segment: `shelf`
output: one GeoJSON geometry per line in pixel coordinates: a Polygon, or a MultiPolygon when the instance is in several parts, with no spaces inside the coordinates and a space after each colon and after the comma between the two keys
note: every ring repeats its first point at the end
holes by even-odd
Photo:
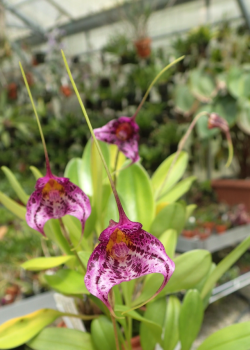
{"type": "Polygon", "coordinates": [[[241,226],[228,230],[222,234],[213,234],[205,240],[201,240],[196,237],[189,239],[182,236],[179,237],[176,250],[178,252],[186,252],[190,250],[197,249],[205,249],[211,252],[215,252],[230,246],[232,246],[242,241],[250,235],[250,224],[241,226]]]}

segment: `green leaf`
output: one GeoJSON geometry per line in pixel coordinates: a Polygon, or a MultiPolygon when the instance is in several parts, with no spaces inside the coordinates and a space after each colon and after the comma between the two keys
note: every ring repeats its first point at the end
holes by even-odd
{"type": "Polygon", "coordinates": [[[215,83],[211,76],[205,72],[199,69],[195,69],[190,72],[190,80],[191,90],[195,97],[199,100],[203,102],[205,102],[210,99],[212,94],[215,90],[215,83]]]}
{"type": "Polygon", "coordinates": [[[54,289],[60,292],[61,293],[68,295],[89,294],[88,290],[86,288],[84,281],[84,276],[80,273],[76,271],[67,269],[57,271],[54,275],[45,275],[44,277],[47,283],[54,289]]]}
{"type": "MultiPolygon", "coordinates": [[[[193,288],[201,281],[208,272],[211,266],[211,255],[208,251],[204,250],[192,250],[181,255],[174,259],[173,260],[175,264],[175,270],[172,276],[167,284],[163,289],[156,297],[157,299],[167,294],[173,293],[193,288]]],[[[141,295],[133,302],[133,305],[137,305],[149,299],[159,288],[163,280],[163,276],[160,274],[151,274],[146,278],[141,295]]]]}
{"type": "Polygon", "coordinates": [[[28,341],[33,337],[45,327],[55,321],[61,314],[59,311],[50,309],[42,309],[25,316],[12,319],[8,321],[0,326],[0,349],[11,349],[16,347],[28,341]]]}
{"type": "Polygon", "coordinates": [[[184,114],[189,114],[191,111],[193,107],[196,100],[194,96],[191,94],[190,89],[188,86],[184,85],[177,85],[174,91],[174,104],[176,109],[180,112],[184,114]]]}
{"type": "Polygon", "coordinates": [[[163,332],[164,332],[163,343],[163,350],[174,350],[179,340],[179,317],[181,306],[180,302],[178,298],[174,296],[170,296],[167,301],[166,316],[165,324],[163,332]]]}
{"type": "Polygon", "coordinates": [[[139,313],[134,310],[132,310],[127,312],[125,311],[129,310],[129,307],[124,305],[115,305],[115,311],[118,312],[126,312],[125,316],[126,315],[128,315],[134,319],[139,321],[145,323],[146,326],[151,332],[157,342],[160,342],[162,330],[161,326],[157,323],[140,315],[139,313]]]}
{"type": "Polygon", "coordinates": [[[82,237],[81,229],[82,230],[81,222],[76,218],[72,216],[68,215],[65,216],[61,219],[68,230],[70,237],[71,242],[73,243],[74,247],[78,246],[80,241],[81,241],[80,246],[83,249],[88,251],[91,249],[90,248],[87,241],[85,236],[82,237]]]}
{"type": "Polygon", "coordinates": [[[181,197],[187,192],[188,192],[191,186],[196,179],[196,176],[192,176],[188,177],[178,183],[160,199],[158,203],[165,202],[171,203],[176,201],[181,197]]]}
{"type": "Polygon", "coordinates": [[[188,153],[181,151],[178,158],[170,173],[164,186],[163,185],[170,167],[175,156],[175,153],[170,156],[164,160],[154,173],[152,177],[152,184],[155,198],[158,198],[160,194],[164,194],[172,188],[180,179],[183,175],[186,169],[188,161],[188,153]]]}
{"type": "Polygon", "coordinates": [[[191,205],[187,205],[186,208],[186,221],[187,221],[197,207],[197,205],[195,204],[189,204],[191,205]]]}
{"type": "Polygon", "coordinates": [[[171,229],[170,229],[166,231],[159,237],[159,239],[163,245],[168,256],[172,259],[173,259],[176,247],[177,241],[177,233],[175,230],[171,229]]]}
{"type": "Polygon", "coordinates": [[[111,322],[107,317],[103,316],[102,316],[97,319],[93,320],[91,324],[91,331],[92,341],[96,350],[116,350],[115,340],[113,327],[111,322]]]}
{"type": "Polygon", "coordinates": [[[157,237],[158,237],[165,231],[169,229],[173,229],[177,231],[177,234],[181,232],[185,224],[186,213],[185,208],[182,204],[178,203],[173,203],[169,205],[168,205],[161,210],[156,216],[154,220],[150,229],[150,232],[157,237]]]}
{"type": "Polygon", "coordinates": [[[49,219],[51,220],[47,221],[44,227],[44,231],[47,237],[52,240],[59,246],[63,253],[64,253],[67,255],[71,255],[72,253],[70,249],[70,247],[66,239],[62,234],[60,226],[58,219],[49,219]]]}
{"type": "Polygon", "coordinates": [[[244,322],[237,324],[231,325],[220,330],[214,333],[207,338],[205,340],[198,348],[197,350],[249,350],[250,338],[250,322],[244,322]]]}
{"type": "Polygon", "coordinates": [[[232,67],[234,68],[231,68],[227,76],[227,86],[229,91],[236,99],[241,98],[249,98],[250,96],[250,90],[249,86],[250,82],[250,74],[243,71],[241,68],[237,67],[232,67]]]}
{"type": "Polygon", "coordinates": [[[155,210],[155,206],[151,184],[147,173],[141,165],[136,163],[120,172],[117,181],[117,190],[123,199],[125,205],[124,209],[130,220],[142,223],[145,230],[148,231],[153,219],[155,210]]]}
{"type": "Polygon", "coordinates": [[[250,237],[248,237],[242,242],[230,253],[220,262],[208,278],[201,292],[201,296],[203,300],[209,292],[214,286],[215,284],[224,273],[240,258],[249,247],[250,245],[250,237]]]}
{"type": "Polygon", "coordinates": [[[61,328],[46,328],[40,332],[37,336],[30,340],[27,344],[30,347],[35,350],[94,350],[92,343],[91,336],[89,333],[73,329],[61,328]]]}
{"type": "Polygon", "coordinates": [[[237,117],[237,124],[242,131],[249,135],[250,135],[250,104],[249,100],[243,99],[242,98],[239,102],[239,109],[237,117]]]}
{"type": "Polygon", "coordinates": [[[42,177],[43,177],[43,176],[39,170],[35,167],[34,166],[30,166],[30,170],[31,170],[36,180],[37,180],[42,177]]]}
{"type": "Polygon", "coordinates": [[[26,270],[33,271],[37,271],[44,270],[56,267],[61,265],[71,260],[76,258],[72,255],[71,256],[67,256],[49,257],[50,258],[45,257],[41,257],[29,260],[22,264],[20,266],[26,270]]]}
{"type": "Polygon", "coordinates": [[[72,158],[67,165],[65,169],[64,176],[70,179],[70,181],[82,189],[82,173],[83,163],[81,158],[72,158]]]}
{"type": "MultiPolygon", "coordinates": [[[[162,328],[164,323],[166,310],[166,298],[162,298],[160,299],[148,304],[145,312],[144,317],[145,318],[155,323],[160,325],[161,329],[162,328]]],[[[142,322],[140,326],[140,339],[143,350],[152,350],[155,348],[156,342],[152,333],[152,332],[146,323],[142,322]]],[[[161,339],[158,340],[161,342],[161,339]]]]}
{"type": "Polygon", "coordinates": [[[87,268],[87,264],[91,254],[91,252],[81,251],[77,253],[79,254],[78,255],[83,263],[85,267],[86,268],[87,268]]]}
{"type": "Polygon", "coordinates": [[[204,316],[202,298],[201,300],[200,293],[196,290],[189,290],[186,294],[184,298],[180,313],[179,324],[179,330],[181,345],[182,345],[181,350],[190,350],[191,347],[199,332],[202,322],[204,316]]]}
{"type": "Polygon", "coordinates": [[[14,190],[20,200],[25,204],[27,204],[29,197],[25,192],[18,181],[17,180],[13,173],[7,168],[8,167],[3,166],[1,168],[5,174],[9,181],[11,186],[14,190]]]}
{"type": "Polygon", "coordinates": [[[0,202],[10,211],[18,217],[23,220],[25,220],[26,212],[26,207],[22,206],[14,201],[4,194],[5,193],[0,192],[0,202]]]}

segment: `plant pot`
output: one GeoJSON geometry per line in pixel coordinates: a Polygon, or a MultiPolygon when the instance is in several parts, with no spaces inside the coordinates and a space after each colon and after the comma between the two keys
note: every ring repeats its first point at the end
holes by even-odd
{"type": "Polygon", "coordinates": [[[60,88],[60,89],[64,96],[68,97],[72,95],[72,91],[70,87],[66,85],[62,85],[60,88]]]}
{"type": "Polygon", "coordinates": [[[250,212],[250,180],[232,179],[223,179],[219,180],[213,180],[211,184],[217,195],[219,202],[224,202],[230,205],[234,205],[243,203],[246,207],[247,211],[250,212]]]}
{"type": "Polygon", "coordinates": [[[201,232],[203,233],[199,232],[198,235],[200,240],[206,240],[211,234],[211,232],[207,231],[205,232],[201,232]]]}
{"type": "Polygon", "coordinates": [[[221,234],[225,232],[227,229],[227,225],[223,224],[219,224],[221,225],[216,225],[215,227],[217,234],[221,234]]]}
{"type": "Polygon", "coordinates": [[[134,42],[135,48],[136,46],[137,53],[140,58],[146,58],[150,56],[151,52],[151,38],[147,37],[142,39],[141,39],[134,42]]]}
{"type": "MultiPolygon", "coordinates": [[[[131,340],[131,344],[132,350],[143,350],[140,343],[140,336],[138,335],[134,337],[131,340]]],[[[124,350],[124,348],[122,345],[122,349],[124,350]]]]}
{"type": "Polygon", "coordinates": [[[197,235],[197,231],[195,230],[184,230],[183,229],[182,234],[184,237],[189,239],[195,237],[197,235]]]}
{"type": "Polygon", "coordinates": [[[205,222],[201,224],[203,225],[202,226],[206,229],[210,231],[208,232],[212,232],[215,226],[216,225],[212,222],[205,222]]]}
{"type": "Polygon", "coordinates": [[[11,100],[16,100],[18,95],[18,87],[16,83],[10,83],[7,88],[8,99],[9,98],[11,100]]]}

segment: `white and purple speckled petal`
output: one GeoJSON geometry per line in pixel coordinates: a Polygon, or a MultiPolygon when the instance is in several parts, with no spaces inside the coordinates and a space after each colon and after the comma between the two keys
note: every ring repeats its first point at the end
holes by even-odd
{"type": "Polygon", "coordinates": [[[122,116],[116,120],[112,120],[102,127],[94,130],[95,135],[98,140],[111,144],[116,144],[120,151],[124,153],[127,158],[131,159],[133,163],[139,160],[138,146],[139,136],[139,127],[134,120],[128,117],[122,116]]]}
{"type": "Polygon", "coordinates": [[[27,204],[26,220],[29,226],[45,235],[43,229],[46,222],[51,218],[58,219],[68,214],[74,216],[80,220],[82,225],[82,232],[83,232],[85,223],[91,212],[91,208],[89,200],[86,194],[78,187],[72,183],[66,178],[46,175],[46,176],[39,179],[36,184],[36,189],[30,197],[27,204]]]}
{"type": "Polygon", "coordinates": [[[111,310],[111,306],[108,300],[108,294],[112,287],[122,282],[127,281],[152,273],[159,273],[163,275],[164,279],[162,284],[155,295],[157,295],[164,287],[170,278],[175,268],[173,261],[167,255],[163,246],[159,240],[149,233],[141,229],[141,224],[129,222],[126,224],[118,224],[103,231],[100,237],[101,242],[94,250],[89,260],[85,277],[85,284],[90,293],[94,295],[103,301],[107,307],[111,310]]]}

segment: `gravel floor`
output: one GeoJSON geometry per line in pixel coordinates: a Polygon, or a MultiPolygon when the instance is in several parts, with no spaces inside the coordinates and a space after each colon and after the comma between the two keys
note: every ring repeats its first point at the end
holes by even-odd
{"type": "Polygon", "coordinates": [[[202,327],[198,337],[194,344],[193,349],[194,350],[210,335],[218,330],[235,323],[239,322],[243,322],[250,321],[250,286],[248,286],[241,289],[241,290],[219,300],[210,305],[209,306],[206,311],[202,327]],[[249,303],[245,298],[249,299],[249,303]]]}

